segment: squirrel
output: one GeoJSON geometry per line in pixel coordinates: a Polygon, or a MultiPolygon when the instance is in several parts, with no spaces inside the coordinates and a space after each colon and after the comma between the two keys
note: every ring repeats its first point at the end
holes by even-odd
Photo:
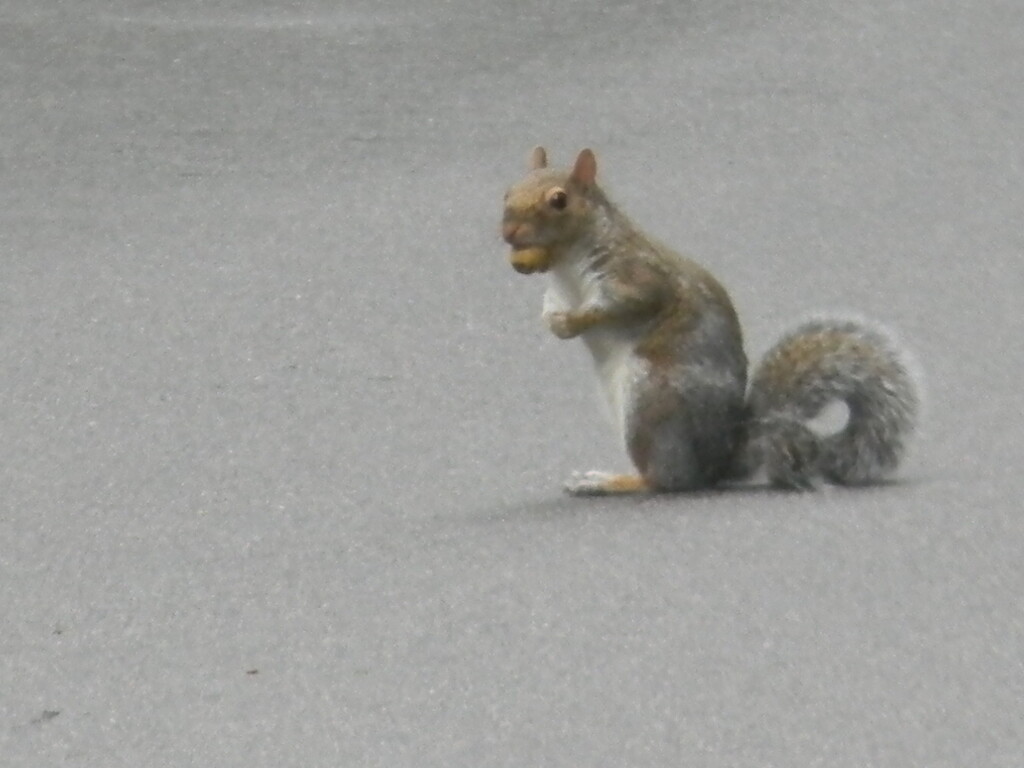
{"type": "Polygon", "coordinates": [[[501,231],[514,269],[522,274],[546,273],[549,279],[541,316],[558,339],[581,338],[591,354],[611,415],[637,473],[575,472],[564,486],[570,495],[689,491],[748,479],[763,468],[773,486],[812,490],[822,481],[848,486],[879,482],[896,470],[916,423],[919,397],[902,350],[883,332],[860,321],[829,319],[807,321],[787,334],[768,351],[747,383],[747,363],[739,320],[726,290],[705,268],[650,238],[619,210],[596,183],[597,161],[591,149],[581,150],[572,169],[549,169],[545,149],[533,149],[528,175],[506,191],[501,231]],[[848,412],[845,425],[835,434],[819,435],[808,423],[833,401],[845,402],[848,412]]]}

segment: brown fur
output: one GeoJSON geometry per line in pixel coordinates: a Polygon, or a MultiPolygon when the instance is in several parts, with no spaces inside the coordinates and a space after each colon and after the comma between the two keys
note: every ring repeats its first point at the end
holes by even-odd
{"type": "Polygon", "coordinates": [[[879,375],[886,372],[887,364],[879,359],[874,349],[864,342],[837,331],[827,331],[801,337],[764,359],[758,371],[758,378],[768,392],[789,392],[802,386],[809,380],[817,376],[823,359],[840,351],[848,359],[852,358],[860,361],[872,372],[879,375]]]}

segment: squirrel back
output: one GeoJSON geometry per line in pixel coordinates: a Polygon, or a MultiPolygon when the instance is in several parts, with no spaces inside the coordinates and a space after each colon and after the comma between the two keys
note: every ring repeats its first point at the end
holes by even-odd
{"type": "Polygon", "coordinates": [[[747,365],[739,322],[727,292],[706,269],[645,235],[608,198],[596,183],[596,160],[591,150],[583,150],[570,170],[549,169],[543,148],[532,152],[530,173],[506,192],[502,229],[513,267],[522,274],[547,273],[550,278],[542,315],[553,333],[563,340],[580,336],[590,351],[612,415],[638,473],[634,474],[576,473],[565,487],[573,494],[687,490],[749,476],[763,466],[774,484],[796,488],[809,488],[818,477],[837,483],[862,484],[878,480],[896,469],[915,418],[918,397],[899,350],[880,332],[852,321],[824,320],[804,324],[781,339],[757,367],[747,393],[747,365]],[[835,399],[847,404],[847,424],[835,434],[820,437],[807,423],[835,399]]]}

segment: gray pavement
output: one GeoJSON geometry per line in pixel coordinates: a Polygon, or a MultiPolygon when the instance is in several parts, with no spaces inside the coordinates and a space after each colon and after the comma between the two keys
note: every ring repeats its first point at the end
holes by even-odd
{"type": "Polygon", "coordinates": [[[683,2],[450,2],[6,2],[0,12],[0,758],[2,766],[801,766],[1024,766],[1024,521],[1021,502],[1024,251],[1024,6],[1014,0],[683,2]],[[496,233],[502,194],[539,141],[562,163],[584,144],[596,148],[607,188],[642,226],[704,261],[732,291],[754,358],[787,326],[815,310],[854,311],[892,326],[917,356],[928,393],[926,423],[898,483],[794,496],[759,488],[646,500],[570,501],[557,490],[570,470],[626,466],[597,406],[583,349],[551,338],[539,321],[541,282],[512,273],[496,233]]]}

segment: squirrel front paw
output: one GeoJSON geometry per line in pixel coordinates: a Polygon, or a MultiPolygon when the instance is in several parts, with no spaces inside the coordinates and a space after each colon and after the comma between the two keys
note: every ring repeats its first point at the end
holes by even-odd
{"type": "Polygon", "coordinates": [[[580,331],[577,326],[571,313],[564,311],[552,311],[550,312],[545,312],[543,316],[553,334],[562,339],[571,339],[578,335],[580,331]]]}

